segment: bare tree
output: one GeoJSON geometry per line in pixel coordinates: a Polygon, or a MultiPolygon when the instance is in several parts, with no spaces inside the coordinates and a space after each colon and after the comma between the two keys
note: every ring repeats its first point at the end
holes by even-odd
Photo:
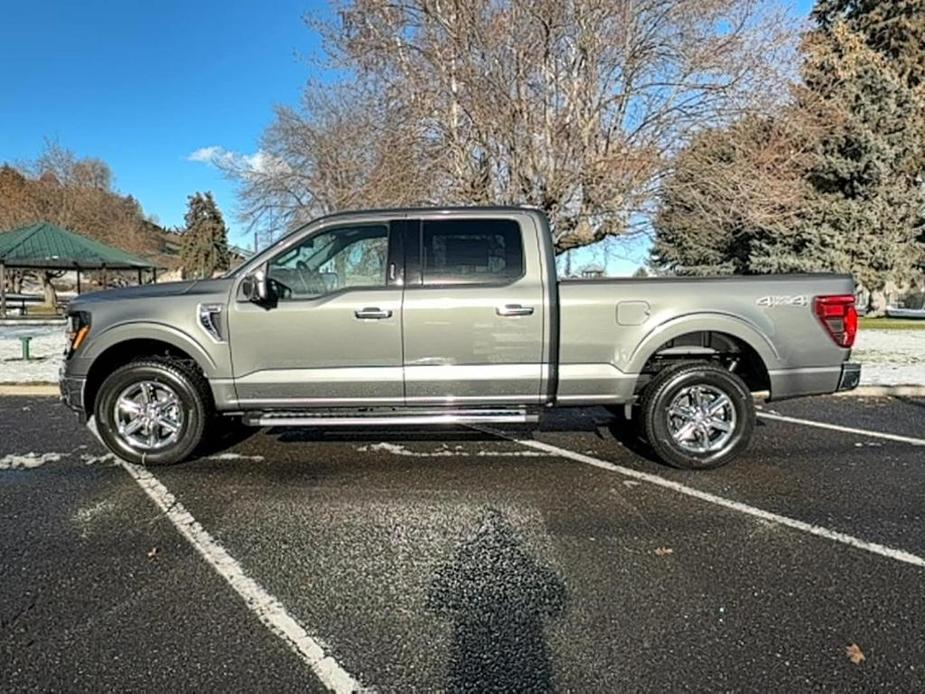
{"type": "Polygon", "coordinates": [[[820,162],[820,139],[826,130],[834,128],[840,114],[832,110],[812,109],[788,105],[771,113],[747,117],[729,126],[703,131],[677,156],[673,172],[663,180],[658,197],[660,208],[653,222],[656,230],[652,256],[660,268],[674,273],[700,275],[755,272],[755,241],[791,237],[812,212],[814,204],[812,187],[807,178],[812,168],[820,162]]]}
{"type": "Polygon", "coordinates": [[[0,230],[40,221],[48,221],[88,236],[133,252],[151,252],[156,250],[152,236],[146,227],[143,211],[137,200],[130,196],[121,195],[112,189],[112,174],[108,164],[96,158],[81,158],[52,140],[46,140],[45,149],[35,161],[19,163],[15,168],[8,165],[0,166],[0,230]]]}
{"type": "Polygon", "coordinates": [[[421,151],[422,133],[402,118],[400,110],[383,103],[380,94],[372,90],[342,87],[307,89],[300,109],[278,107],[274,123],[262,136],[260,153],[252,157],[237,156],[223,152],[212,162],[242,183],[240,197],[243,216],[259,228],[274,230],[285,229],[317,215],[350,208],[397,205],[425,200],[428,164],[421,151]]]}
{"type": "Polygon", "coordinates": [[[782,92],[782,68],[788,65],[794,29],[787,19],[757,0],[353,0],[344,4],[334,21],[310,22],[322,35],[334,65],[349,75],[341,88],[322,98],[318,87],[308,87],[300,109],[281,109],[262,143],[274,166],[256,176],[250,167],[226,166],[242,183],[245,218],[253,222],[286,222],[310,212],[380,203],[502,203],[535,205],[549,214],[557,247],[561,251],[629,232],[649,209],[653,192],[677,151],[699,128],[735,118],[782,92]]]}

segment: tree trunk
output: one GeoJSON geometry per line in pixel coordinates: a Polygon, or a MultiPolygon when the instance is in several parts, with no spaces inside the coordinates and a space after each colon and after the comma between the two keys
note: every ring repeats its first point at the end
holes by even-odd
{"type": "Polygon", "coordinates": [[[57,302],[56,290],[52,282],[52,273],[46,272],[42,274],[42,280],[44,299],[45,305],[52,307],[56,306],[57,302]]]}
{"type": "Polygon", "coordinates": [[[867,315],[873,317],[880,317],[884,315],[888,303],[885,291],[883,290],[873,290],[870,293],[866,316],[867,315]]]}

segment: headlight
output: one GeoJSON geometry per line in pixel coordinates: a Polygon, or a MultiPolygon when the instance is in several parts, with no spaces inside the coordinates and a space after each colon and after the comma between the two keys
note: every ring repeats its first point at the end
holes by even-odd
{"type": "Polygon", "coordinates": [[[68,315],[67,324],[66,343],[66,356],[70,357],[84,342],[90,330],[90,313],[78,311],[68,315]]]}

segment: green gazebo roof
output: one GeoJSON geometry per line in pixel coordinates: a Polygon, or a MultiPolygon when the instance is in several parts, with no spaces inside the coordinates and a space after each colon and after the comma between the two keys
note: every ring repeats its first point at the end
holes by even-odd
{"type": "Polygon", "coordinates": [[[73,269],[148,269],[156,267],[152,262],[125,252],[119,249],[85,237],[52,224],[43,222],[26,226],[0,234],[0,263],[10,267],[73,269]]]}

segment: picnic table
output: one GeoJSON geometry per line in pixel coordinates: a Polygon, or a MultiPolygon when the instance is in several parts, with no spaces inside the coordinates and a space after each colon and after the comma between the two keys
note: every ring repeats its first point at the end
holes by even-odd
{"type": "Polygon", "coordinates": [[[65,315],[69,299],[65,298],[58,300],[54,307],[47,307],[42,296],[30,294],[8,294],[6,298],[7,310],[19,310],[18,315],[23,316],[31,314],[47,315],[52,313],[55,315],[65,315]]]}

